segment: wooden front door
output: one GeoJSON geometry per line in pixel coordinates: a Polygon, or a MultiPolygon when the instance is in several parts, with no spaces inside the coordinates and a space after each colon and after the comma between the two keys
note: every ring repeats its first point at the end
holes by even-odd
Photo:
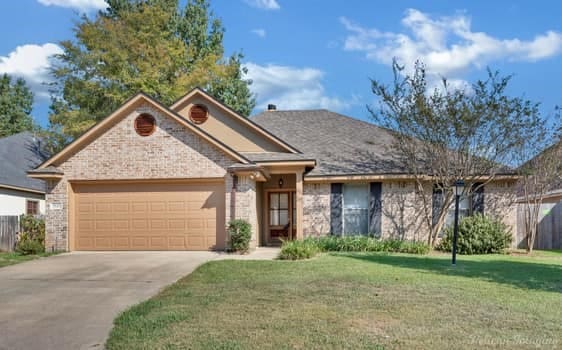
{"type": "Polygon", "coordinates": [[[283,240],[288,240],[296,238],[296,227],[294,218],[296,217],[296,198],[295,191],[287,190],[285,191],[273,191],[268,193],[268,242],[274,244],[279,243],[283,240]]]}

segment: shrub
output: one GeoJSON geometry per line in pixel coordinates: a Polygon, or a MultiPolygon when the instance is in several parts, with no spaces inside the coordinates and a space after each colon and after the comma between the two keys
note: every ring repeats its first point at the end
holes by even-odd
{"type": "Polygon", "coordinates": [[[417,254],[427,254],[430,249],[426,243],[392,239],[380,239],[364,236],[347,236],[343,237],[335,236],[326,236],[317,238],[308,238],[300,240],[284,242],[281,250],[280,259],[284,259],[293,260],[309,258],[320,252],[391,252],[417,254]]]}
{"type": "Polygon", "coordinates": [[[251,224],[245,220],[239,219],[230,221],[228,228],[228,232],[230,240],[230,250],[234,252],[246,253],[249,249],[249,245],[251,238],[251,224]]]}
{"type": "MultiPolygon", "coordinates": [[[[479,214],[473,216],[464,218],[460,221],[459,226],[457,245],[457,253],[469,255],[472,254],[488,254],[501,253],[510,246],[512,239],[512,234],[505,224],[499,220],[479,214]]],[[[452,251],[452,244],[454,233],[453,227],[447,227],[444,232],[444,236],[436,249],[443,251],[452,251]]]]}
{"type": "Polygon", "coordinates": [[[20,231],[21,229],[16,247],[16,252],[24,255],[37,254],[45,251],[44,243],[45,239],[45,223],[43,219],[37,218],[31,215],[22,215],[20,218],[20,231]]]}
{"type": "Polygon", "coordinates": [[[308,239],[304,240],[299,240],[287,241],[283,242],[282,248],[280,253],[279,258],[283,260],[295,260],[308,259],[313,257],[321,251],[315,241],[308,239]]]}
{"type": "Polygon", "coordinates": [[[42,253],[45,251],[44,245],[39,242],[40,241],[29,239],[23,239],[25,240],[20,240],[16,246],[16,252],[23,255],[33,255],[37,254],[42,253]]]}

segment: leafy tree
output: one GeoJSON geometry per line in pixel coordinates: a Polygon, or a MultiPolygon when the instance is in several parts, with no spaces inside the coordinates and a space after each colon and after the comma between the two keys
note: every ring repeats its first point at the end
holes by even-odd
{"type": "Polygon", "coordinates": [[[525,139],[517,153],[519,159],[524,163],[517,169],[519,174],[518,191],[520,199],[519,209],[523,219],[523,230],[525,237],[526,248],[529,253],[533,250],[539,224],[539,219],[543,203],[548,192],[560,189],[562,185],[562,144],[560,144],[560,109],[556,107],[556,111],[551,119],[538,124],[526,132],[525,139]]]}
{"type": "Polygon", "coordinates": [[[0,137],[12,135],[23,131],[34,130],[35,126],[31,114],[33,102],[33,95],[26,83],[24,79],[19,78],[14,81],[9,75],[3,74],[0,78],[0,137]]]}
{"type": "Polygon", "coordinates": [[[444,224],[448,210],[454,199],[454,183],[461,178],[466,184],[463,194],[470,195],[481,187],[503,175],[514,177],[514,171],[505,165],[513,165],[528,133],[544,121],[539,112],[537,104],[522,98],[508,96],[506,92],[511,76],[504,77],[489,70],[487,80],[479,80],[469,88],[450,88],[445,78],[439,87],[433,89],[428,86],[424,65],[418,61],[412,74],[407,74],[402,66],[393,62],[394,82],[389,86],[372,79],[372,91],[380,100],[380,109],[368,108],[376,121],[382,126],[395,131],[395,142],[392,146],[398,155],[395,161],[415,179],[418,197],[423,209],[423,221],[429,229],[428,244],[434,246],[444,224]],[[428,187],[442,193],[442,201],[432,201],[431,196],[426,196],[428,187]]]}
{"type": "Polygon", "coordinates": [[[170,104],[194,87],[201,86],[241,114],[248,116],[255,105],[255,99],[249,90],[250,81],[242,79],[241,54],[236,53],[229,57],[224,58],[223,37],[224,29],[219,19],[210,12],[208,0],[189,0],[184,9],[180,8],[177,0],[107,0],[108,8],[92,19],[83,16],[75,28],[76,40],[60,42],[64,52],[57,57],[59,62],[52,72],[57,81],[54,85],[50,119],[51,132],[58,137],[56,144],[68,142],[113,111],[128,98],[141,90],[165,104],[170,104]]]}

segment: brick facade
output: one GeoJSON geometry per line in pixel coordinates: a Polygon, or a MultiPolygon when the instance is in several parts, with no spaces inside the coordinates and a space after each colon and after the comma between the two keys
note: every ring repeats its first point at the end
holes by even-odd
{"type": "MultiPolygon", "coordinates": [[[[109,180],[156,179],[225,178],[225,192],[228,196],[232,183],[225,169],[236,161],[212,145],[173,120],[159,113],[148,105],[143,105],[117,123],[110,129],[58,166],[65,176],[59,181],[49,181],[46,198],[47,202],[46,217],[46,249],[68,250],[68,183],[73,180],[109,180]],[[141,137],[133,130],[134,119],[141,113],[150,113],[155,117],[158,127],[150,137],[141,137]]],[[[231,204],[227,198],[226,208],[231,204]]]]}
{"type": "MultiPolygon", "coordinates": [[[[382,183],[382,222],[381,229],[383,238],[390,238],[426,241],[429,233],[430,229],[424,214],[424,199],[428,204],[431,211],[432,187],[429,183],[423,187],[423,195],[415,190],[415,181],[388,181],[382,183]]],[[[330,183],[304,184],[304,237],[330,235],[330,183]]],[[[517,221],[516,216],[515,193],[512,182],[494,182],[485,186],[484,193],[484,214],[501,219],[511,230],[515,238],[517,221]]]]}
{"type": "MultiPolygon", "coordinates": [[[[249,222],[252,227],[252,237],[250,243],[250,248],[252,249],[258,246],[259,235],[258,216],[259,211],[257,207],[257,198],[256,181],[247,176],[238,176],[238,184],[235,196],[235,219],[243,219],[249,222]]],[[[231,210],[231,202],[232,176],[228,175],[227,177],[226,186],[228,190],[226,193],[226,225],[232,219],[231,210]]]]}
{"type": "MultiPolygon", "coordinates": [[[[175,121],[147,105],[143,104],[116,123],[108,130],[71,156],[57,167],[65,174],[61,180],[47,180],[46,237],[46,250],[68,250],[68,207],[69,184],[73,181],[84,180],[132,180],[210,178],[224,179],[225,191],[225,224],[231,219],[231,192],[233,179],[226,169],[237,161],[175,121]],[[134,119],[141,113],[149,113],[155,117],[158,127],[150,137],[141,137],[134,130],[134,119]]],[[[387,181],[382,183],[382,236],[405,239],[426,240],[429,230],[423,214],[423,200],[431,202],[432,191],[429,184],[425,187],[422,195],[415,191],[414,182],[400,181],[387,181]]],[[[306,183],[306,177],[303,189],[303,237],[326,235],[330,233],[330,183],[306,183]]],[[[255,180],[247,176],[239,176],[236,197],[235,218],[249,220],[253,230],[251,248],[263,243],[259,240],[260,221],[264,208],[258,208],[263,192],[263,186],[258,188],[255,180]]],[[[500,218],[516,232],[516,208],[513,204],[514,192],[511,183],[498,182],[487,185],[484,191],[485,213],[500,218]]],[[[290,186],[294,180],[292,174],[285,183],[290,186]]],[[[273,182],[277,187],[277,180],[273,182]]]]}
{"type": "Polygon", "coordinates": [[[303,189],[303,209],[304,213],[303,218],[303,233],[304,237],[319,236],[330,234],[330,183],[324,183],[308,184],[305,182],[303,189]]]}

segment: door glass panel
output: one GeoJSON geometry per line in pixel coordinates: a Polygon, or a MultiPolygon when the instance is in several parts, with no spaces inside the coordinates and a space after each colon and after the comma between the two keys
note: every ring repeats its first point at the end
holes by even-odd
{"type": "Polygon", "coordinates": [[[288,203],[289,203],[288,199],[289,195],[288,193],[282,193],[278,195],[279,197],[279,209],[287,209],[289,208],[288,203]]]}
{"type": "Polygon", "coordinates": [[[288,224],[288,210],[280,210],[279,213],[279,225],[284,226],[288,224]]]}
{"type": "Polygon", "coordinates": [[[278,209],[279,207],[279,194],[277,193],[274,193],[270,194],[270,208],[273,209],[278,209]]]}
{"type": "Polygon", "coordinates": [[[279,211],[277,210],[270,210],[270,225],[273,226],[278,226],[279,224],[279,211]]]}

